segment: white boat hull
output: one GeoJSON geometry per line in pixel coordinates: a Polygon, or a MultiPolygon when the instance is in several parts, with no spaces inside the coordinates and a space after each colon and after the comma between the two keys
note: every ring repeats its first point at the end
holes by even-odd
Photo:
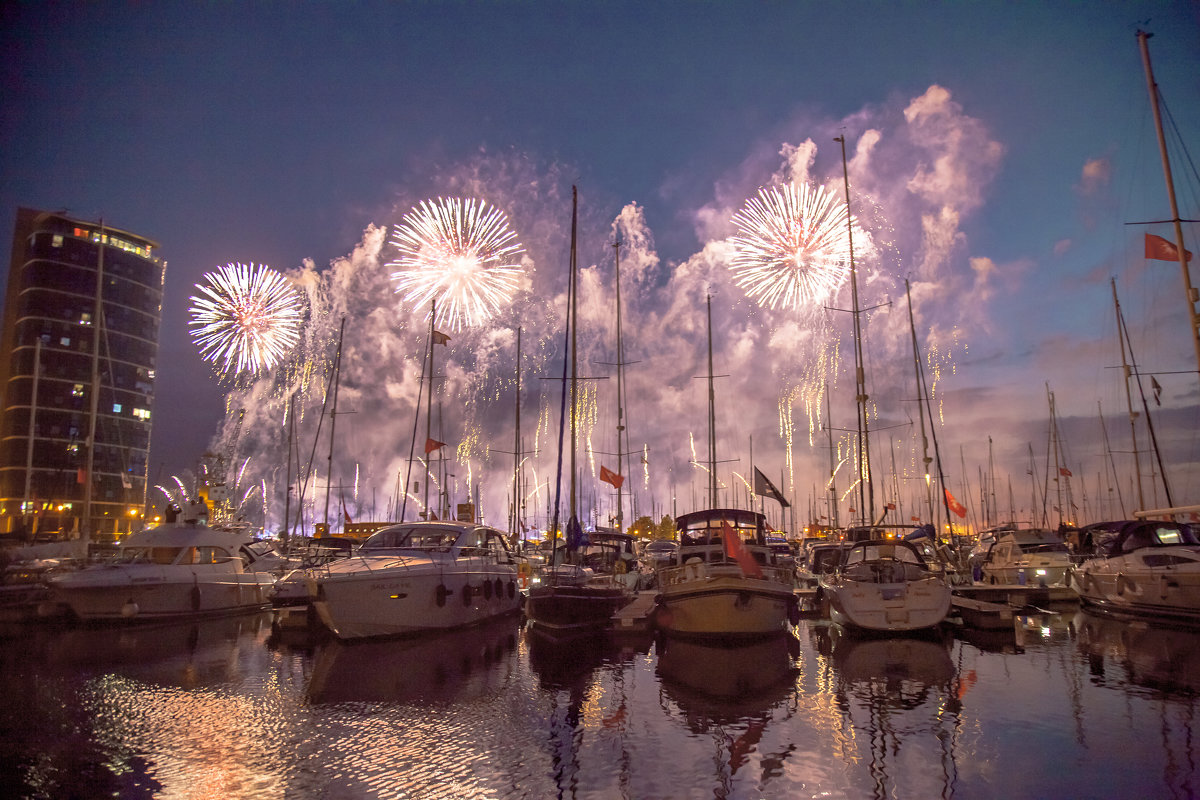
{"type": "Polygon", "coordinates": [[[217,571],[197,567],[183,574],[178,566],[162,567],[154,565],[111,565],[88,568],[62,576],[52,582],[52,600],[66,605],[81,620],[135,620],[173,618],[252,611],[269,605],[267,594],[276,577],[268,573],[217,571]]]}
{"type": "Polygon", "coordinates": [[[831,619],[835,623],[864,630],[886,632],[902,632],[919,630],[935,627],[945,620],[951,605],[951,590],[949,585],[939,577],[893,583],[877,583],[851,580],[843,577],[822,581],[821,585],[829,602],[831,619]]]}
{"type": "Polygon", "coordinates": [[[1083,603],[1107,610],[1172,618],[1200,622],[1200,562],[1194,554],[1187,554],[1187,559],[1182,558],[1190,548],[1180,548],[1181,553],[1174,557],[1167,549],[1157,548],[1134,552],[1124,556],[1090,560],[1075,568],[1070,581],[1083,603]],[[1162,563],[1147,565],[1146,556],[1162,563]]]}
{"type": "Polygon", "coordinates": [[[522,598],[517,589],[516,565],[487,563],[482,558],[474,565],[461,560],[446,564],[411,558],[401,567],[391,558],[392,567],[364,564],[372,559],[353,558],[339,564],[339,571],[310,580],[310,589],[319,618],[340,640],[395,636],[464,627],[520,610],[522,598]]]}
{"type": "Polygon", "coordinates": [[[659,629],[672,634],[700,637],[758,637],[783,633],[788,629],[789,619],[798,607],[789,570],[762,566],[763,579],[744,576],[737,564],[688,564],[683,566],[665,568],[659,571],[660,599],[655,623],[659,629]]]}

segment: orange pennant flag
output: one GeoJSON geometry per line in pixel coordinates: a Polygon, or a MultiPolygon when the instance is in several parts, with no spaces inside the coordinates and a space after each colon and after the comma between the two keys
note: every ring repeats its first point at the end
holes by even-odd
{"type": "Polygon", "coordinates": [[[425,445],[424,451],[427,455],[444,446],[447,443],[435,440],[431,438],[427,438],[425,445]]]}
{"type": "MultiPolygon", "coordinates": [[[[1147,233],[1145,237],[1145,258],[1156,260],[1179,261],[1178,249],[1175,244],[1162,237],[1147,233]]],[[[1186,255],[1185,259],[1190,262],[1193,254],[1189,251],[1185,251],[1186,255]]]]}
{"type": "Polygon", "coordinates": [[[945,488],[944,492],[949,510],[961,518],[965,518],[967,511],[966,507],[956,500],[949,490],[945,488]]]}

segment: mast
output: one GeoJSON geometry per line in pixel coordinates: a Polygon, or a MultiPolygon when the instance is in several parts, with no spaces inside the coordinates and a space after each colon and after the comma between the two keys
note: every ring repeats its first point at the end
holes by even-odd
{"type": "Polygon", "coordinates": [[[1157,85],[1154,80],[1147,42],[1152,34],[1137,30],[1137,36],[1145,70],[1152,111],[1162,163],[1175,238],[1175,244],[1185,290],[1184,296],[1188,306],[1188,316],[1190,331],[1197,362],[1198,376],[1200,376],[1200,316],[1196,309],[1196,304],[1200,299],[1200,292],[1192,286],[1187,261],[1188,255],[1184,245],[1182,229],[1171,169],[1162,124],[1157,85]]]}
{"type": "MultiPolygon", "coordinates": [[[[625,476],[624,457],[627,442],[623,441],[627,437],[624,419],[624,358],[622,328],[620,282],[620,267],[619,252],[621,243],[618,239],[613,245],[615,260],[616,335],[617,375],[617,457],[618,475],[625,476]]],[[[624,531],[623,519],[622,482],[617,488],[617,511],[616,526],[618,534],[624,531]]]]}
{"type": "Polygon", "coordinates": [[[326,535],[330,535],[329,522],[329,504],[333,478],[332,467],[338,391],[340,380],[340,369],[345,320],[343,315],[340,325],[338,346],[335,359],[332,402],[330,414],[330,430],[329,449],[327,461],[327,482],[324,513],[324,520],[326,535]]]}
{"type": "Polygon", "coordinates": [[[573,207],[570,261],[569,265],[572,285],[569,301],[570,358],[571,362],[570,389],[571,412],[570,417],[570,481],[569,520],[578,522],[577,455],[578,374],[577,369],[577,202],[573,207]]]}
{"type": "Polygon", "coordinates": [[[98,249],[94,308],[91,375],[92,379],[87,446],[87,460],[85,476],[84,509],[80,535],[84,543],[89,540],[92,527],[92,512],[95,456],[100,387],[100,360],[101,330],[103,322],[104,249],[106,236],[104,232],[104,226],[102,218],[99,222],[98,249]]]}
{"type": "Polygon", "coordinates": [[[716,469],[715,412],[715,399],[712,345],[711,314],[711,295],[706,295],[707,319],[708,369],[708,445],[709,477],[710,508],[718,508],[718,485],[716,469]]]}
{"type": "Polygon", "coordinates": [[[432,403],[434,372],[433,356],[436,310],[436,301],[431,301],[431,307],[427,370],[429,389],[426,398],[426,441],[424,463],[423,505],[425,510],[424,519],[429,520],[429,491],[430,461],[429,442],[431,441],[432,403]]]}
{"type": "Polygon", "coordinates": [[[830,476],[828,484],[830,513],[829,514],[830,526],[835,529],[839,527],[836,486],[836,472],[837,466],[831,419],[831,404],[828,385],[826,381],[825,388],[827,421],[826,426],[830,459],[830,476]]]}
{"type": "MultiPolygon", "coordinates": [[[[558,444],[555,491],[552,511],[551,534],[552,538],[551,565],[556,565],[559,534],[564,429],[567,421],[566,405],[568,393],[568,363],[574,323],[573,314],[576,277],[575,273],[577,237],[577,187],[572,186],[572,213],[567,308],[560,408],[560,422],[558,444]]],[[[574,392],[570,391],[572,398],[571,422],[574,429],[574,392]]],[[[571,487],[572,501],[572,513],[574,510],[574,476],[572,475],[571,487]]],[[[572,430],[572,447],[574,444],[574,430],[572,430]]],[[[574,455],[572,451],[572,469],[574,465],[574,455]]]]}
{"type": "Polygon", "coordinates": [[[925,427],[924,393],[922,389],[921,368],[918,345],[915,329],[915,323],[911,299],[910,282],[906,279],[905,284],[914,362],[918,393],[918,406],[923,455],[922,459],[925,470],[924,474],[926,493],[926,501],[930,516],[930,523],[935,520],[930,474],[930,465],[933,460],[928,451],[928,440],[925,427]]]}
{"type": "Polygon", "coordinates": [[[510,538],[514,543],[520,539],[518,533],[520,526],[519,503],[521,495],[520,478],[520,472],[522,453],[522,448],[520,424],[521,414],[521,348],[522,328],[518,326],[516,346],[516,393],[515,416],[514,455],[513,498],[510,519],[510,538]]]}
{"type": "Polygon", "coordinates": [[[1115,284],[1115,278],[1110,278],[1117,324],[1117,329],[1120,346],[1125,393],[1130,427],[1136,484],[1138,509],[1146,508],[1144,497],[1137,437],[1136,420],[1138,415],[1133,408],[1129,383],[1131,375],[1131,368],[1126,358],[1126,347],[1120,307],[1115,284]]]}
{"type": "Polygon", "coordinates": [[[865,373],[862,349],[861,314],[859,303],[853,243],[852,218],[850,211],[850,197],[844,135],[833,139],[841,144],[841,149],[847,212],[847,220],[853,312],[853,325],[855,356],[856,399],[860,440],[857,449],[857,458],[859,473],[859,513],[867,523],[875,519],[873,490],[871,484],[867,401],[868,397],[865,387],[865,373]]]}

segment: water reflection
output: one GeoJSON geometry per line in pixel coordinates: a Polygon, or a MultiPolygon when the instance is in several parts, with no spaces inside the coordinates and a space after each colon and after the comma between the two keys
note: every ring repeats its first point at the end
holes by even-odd
{"type": "Polygon", "coordinates": [[[871,797],[920,796],[953,796],[957,780],[957,761],[953,735],[962,707],[962,698],[973,683],[973,675],[960,680],[950,656],[950,639],[937,635],[885,637],[859,637],[833,625],[823,631],[836,675],[835,702],[844,717],[843,740],[844,756],[866,763],[870,782],[866,788],[871,797]]]}
{"type": "Polygon", "coordinates": [[[440,703],[461,702],[473,695],[490,692],[510,674],[515,656],[518,631],[518,619],[511,616],[461,630],[409,638],[347,643],[332,639],[320,647],[306,693],[307,700],[314,704],[360,702],[383,703],[440,703]]]}
{"type": "Polygon", "coordinates": [[[1073,618],[1079,650],[1086,657],[1093,684],[1115,688],[1141,687],[1168,694],[1200,695],[1200,630],[1161,625],[1141,620],[1128,620],[1097,615],[1080,610],[1073,618]]]}

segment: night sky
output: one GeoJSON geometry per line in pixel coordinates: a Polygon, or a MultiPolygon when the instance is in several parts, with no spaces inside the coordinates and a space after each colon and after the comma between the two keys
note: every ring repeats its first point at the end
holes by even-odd
{"type": "MultiPolygon", "coordinates": [[[[1161,385],[1161,406],[1149,401],[1176,504],[1200,502],[1200,391],[1178,264],[1143,259],[1143,233],[1173,237],[1170,225],[1129,225],[1170,217],[1135,30],[1145,28],[1174,139],[1194,149],[1200,130],[1200,5],[1193,3],[151,3],[12,3],[0,5],[0,252],[8,253],[17,207],[59,210],[154,238],[167,265],[150,475],[153,484],[193,470],[205,449],[233,450],[244,488],[267,481],[267,517],[277,519],[287,448],[281,410],[288,379],[275,375],[235,390],[219,381],[188,338],[189,300],[206,273],[231,262],[267,263],[304,287],[316,312],[297,360],[315,367],[302,391],[301,451],[311,454],[331,343],[343,313],[347,327],[335,478],[354,518],[380,517],[408,458],[428,309],[409,307],[389,286],[390,229],[422,199],[474,195],[503,210],[525,249],[527,281],[502,315],[454,334],[444,353],[436,437],[448,442],[453,500],[478,491],[488,522],[504,524],[512,466],[516,326],[524,327],[522,415],[532,481],[545,484],[526,516],[543,518],[552,492],[559,384],[567,272],[572,184],[580,190],[580,372],[613,373],[613,239],[620,236],[631,437],[647,458],[627,468],[639,513],[683,512],[706,502],[704,472],[707,426],[704,297],[712,294],[718,421],[722,484],[735,488],[754,462],[792,498],[800,519],[828,514],[822,485],[831,471],[826,414],[835,432],[834,461],[845,459],[855,401],[848,284],[827,308],[767,309],[748,299],[729,272],[731,216],[762,187],[807,180],[843,192],[839,134],[846,137],[853,211],[865,231],[858,264],[863,317],[877,502],[899,499],[904,517],[925,516],[918,505],[920,440],[905,281],[911,281],[917,333],[931,384],[945,481],[981,524],[980,483],[992,473],[1000,509],[1026,519],[1046,488],[1052,392],[1062,461],[1071,472],[1076,516],[1117,516],[1116,493],[1131,513],[1131,446],[1110,281],[1114,276],[1139,367],[1161,385]],[[226,406],[247,411],[234,443],[226,406]]],[[[582,503],[594,520],[612,513],[612,492],[595,478],[602,464],[615,468],[614,380],[589,382],[582,503]]],[[[1181,217],[1200,219],[1194,156],[1173,149],[1181,217]]],[[[834,486],[845,495],[854,465],[841,464],[834,486]]]]}

